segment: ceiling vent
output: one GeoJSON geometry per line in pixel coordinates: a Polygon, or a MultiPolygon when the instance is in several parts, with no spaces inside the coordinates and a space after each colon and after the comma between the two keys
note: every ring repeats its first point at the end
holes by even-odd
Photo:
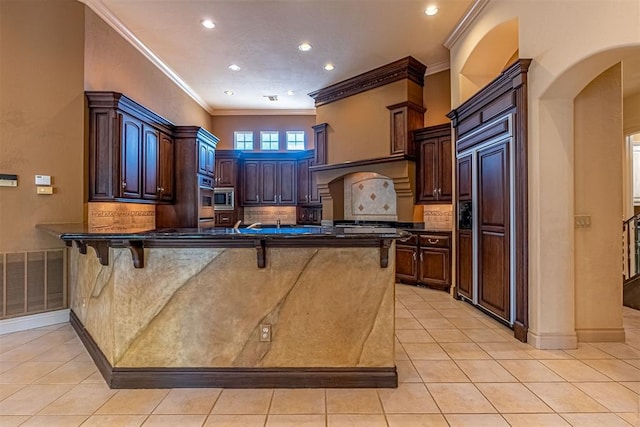
{"type": "Polygon", "coordinates": [[[268,99],[270,101],[278,101],[278,96],[276,95],[264,95],[263,97],[268,99]]]}

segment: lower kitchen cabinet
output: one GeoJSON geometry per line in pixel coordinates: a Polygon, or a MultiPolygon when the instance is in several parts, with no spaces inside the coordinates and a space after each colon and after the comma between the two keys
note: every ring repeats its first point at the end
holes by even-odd
{"type": "Polygon", "coordinates": [[[396,279],[400,282],[423,285],[448,291],[451,283],[451,238],[450,233],[430,233],[426,234],[414,234],[405,242],[398,241],[396,247],[396,279]]]}
{"type": "Polygon", "coordinates": [[[214,215],[215,223],[215,227],[222,227],[229,228],[233,227],[236,221],[236,216],[235,211],[223,211],[221,212],[215,212],[214,215]]]}

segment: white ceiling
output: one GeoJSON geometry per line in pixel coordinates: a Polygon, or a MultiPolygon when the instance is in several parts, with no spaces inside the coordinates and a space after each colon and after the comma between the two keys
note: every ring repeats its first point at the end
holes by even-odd
{"type": "Polygon", "coordinates": [[[442,44],[474,0],[83,0],[130,40],[135,39],[175,73],[209,111],[223,114],[240,110],[285,110],[289,113],[302,112],[313,113],[314,102],[308,93],[410,55],[428,66],[427,73],[448,69],[449,52],[442,44]],[[425,16],[424,9],[431,4],[437,4],[440,12],[434,16],[425,16]],[[211,18],[217,27],[207,31],[199,24],[203,18],[211,18]],[[300,52],[297,47],[300,42],[309,42],[314,48],[309,52],[300,52]],[[335,71],[325,71],[322,67],[329,62],[335,65],[335,71]],[[243,69],[235,72],[227,68],[233,62],[243,69]],[[278,95],[278,102],[266,100],[266,95],[278,95]],[[225,90],[233,90],[234,96],[225,95],[225,90]],[[295,96],[286,95],[287,90],[294,90],[295,96]]]}

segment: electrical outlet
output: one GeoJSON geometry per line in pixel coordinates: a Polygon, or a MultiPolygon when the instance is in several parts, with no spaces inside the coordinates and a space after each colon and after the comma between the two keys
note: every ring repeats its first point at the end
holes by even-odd
{"type": "Polygon", "coordinates": [[[575,227],[578,228],[586,228],[591,227],[591,216],[589,215],[575,215],[575,227]]]}
{"type": "Polygon", "coordinates": [[[260,327],[260,341],[265,342],[270,342],[271,340],[271,325],[269,324],[261,324],[260,327]]]}

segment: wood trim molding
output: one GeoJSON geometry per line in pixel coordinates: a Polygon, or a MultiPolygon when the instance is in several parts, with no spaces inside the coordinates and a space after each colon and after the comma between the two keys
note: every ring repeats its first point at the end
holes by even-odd
{"type": "Polygon", "coordinates": [[[453,46],[464,33],[474,22],[484,8],[491,0],[475,0],[473,4],[468,9],[444,42],[443,46],[450,50],[453,46]]]}
{"type": "Polygon", "coordinates": [[[361,160],[357,161],[349,161],[341,163],[330,164],[326,165],[316,165],[309,168],[312,172],[321,171],[325,171],[337,169],[350,168],[385,163],[407,160],[415,161],[415,157],[401,153],[399,154],[377,158],[361,160]]]}
{"type": "Polygon", "coordinates": [[[361,74],[343,81],[307,94],[314,98],[316,107],[340,100],[359,93],[385,85],[403,79],[407,79],[424,87],[424,77],[427,67],[413,57],[409,56],[361,74]]]}
{"type": "Polygon", "coordinates": [[[227,388],[396,388],[398,383],[397,367],[311,368],[140,368],[120,368],[111,366],[99,347],[73,311],[70,311],[70,322],[103,376],[108,386],[113,389],[222,387],[227,388]]]}

